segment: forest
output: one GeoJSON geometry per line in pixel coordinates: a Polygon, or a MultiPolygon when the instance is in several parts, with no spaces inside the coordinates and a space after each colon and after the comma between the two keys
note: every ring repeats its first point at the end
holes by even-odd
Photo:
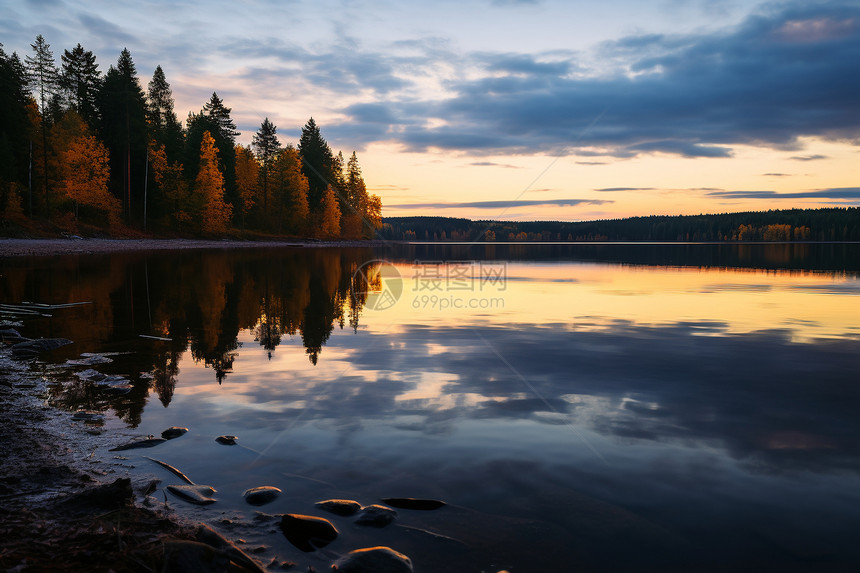
{"type": "Polygon", "coordinates": [[[839,208],[772,210],[767,211],[685,216],[652,216],[607,220],[573,222],[551,221],[475,221],[463,218],[435,217],[385,217],[380,235],[389,240],[426,241],[693,241],[860,241],[860,207],[839,208]]]}
{"type": "Polygon", "coordinates": [[[276,126],[266,117],[247,148],[236,141],[240,134],[231,116],[232,109],[214,92],[198,113],[189,112],[183,123],[177,117],[171,87],[159,65],[144,91],[130,52],[124,48],[115,64],[102,74],[94,54],[79,45],[62,53],[58,67],[48,41],[40,34],[23,60],[15,53],[7,54],[0,43],[0,234],[24,234],[35,229],[71,234],[130,236],[150,235],[223,237],[292,236],[325,239],[357,239],[373,237],[381,225],[381,198],[368,194],[355,152],[346,160],[341,152],[334,154],[312,117],[304,126],[297,146],[279,142],[276,126]]]}

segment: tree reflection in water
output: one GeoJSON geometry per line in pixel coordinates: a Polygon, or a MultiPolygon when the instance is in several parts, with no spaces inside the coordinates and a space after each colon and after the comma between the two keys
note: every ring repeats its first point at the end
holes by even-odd
{"type": "Polygon", "coordinates": [[[111,406],[127,424],[137,425],[150,390],[154,391],[166,408],[173,397],[182,354],[189,348],[193,359],[212,368],[220,385],[231,372],[241,329],[249,330],[271,359],[284,337],[300,336],[309,360],[316,366],[325,345],[335,327],[357,329],[368,288],[351,289],[355,270],[374,258],[372,249],[283,248],[169,252],[0,259],[0,301],[34,301],[54,304],[85,301],[93,303],[27,321],[22,334],[34,337],[63,336],[76,342],[46,358],[57,364],[86,352],[125,352],[111,363],[99,366],[101,373],[129,376],[132,390],[121,396],[75,378],[73,371],[58,370],[67,383],[56,387],[55,401],[71,408],[104,409],[111,406]]]}

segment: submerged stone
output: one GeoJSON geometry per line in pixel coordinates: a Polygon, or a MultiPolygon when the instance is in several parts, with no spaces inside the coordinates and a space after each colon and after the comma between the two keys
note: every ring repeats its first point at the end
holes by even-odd
{"type": "Polygon", "coordinates": [[[168,440],[176,438],[188,432],[188,428],[182,427],[171,426],[163,431],[161,434],[161,437],[168,440]]]}
{"type": "Polygon", "coordinates": [[[30,340],[17,343],[12,346],[12,353],[17,358],[32,358],[42,352],[52,350],[72,343],[72,341],[64,338],[49,338],[45,339],[30,340]]]}
{"type": "Polygon", "coordinates": [[[112,448],[108,451],[120,451],[133,449],[154,447],[167,441],[165,438],[149,438],[148,439],[135,441],[112,448]]]}
{"type": "Polygon", "coordinates": [[[279,488],[271,486],[261,486],[246,490],[243,495],[246,502],[255,506],[261,506],[273,501],[283,492],[279,488]]]}
{"type": "Polygon", "coordinates": [[[104,422],[104,415],[98,412],[82,410],[77,412],[72,416],[72,420],[78,421],[91,422],[104,422]]]}
{"type": "Polygon", "coordinates": [[[223,445],[236,445],[236,441],[238,440],[238,436],[226,435],[222,435],[217,437],[215,441],[223,445]]]}
{"type": "Polygon", "coordinates": [[[315,505],[321,509],[340,516],[351,516],[356,514],[361,509],[361,505],[357,501],[338,499],[331,499],[318,502],[315,505]]]}
{"type": "Polygon", "coordinates": [[[355,522],[356,524],[361,525],[381,528],[387,526],[395,520],[397,516],[397,512],[389,507],[375,504],[362,508],[361,512],[355,522]]]}
{"type": "Polygon", "coordinates": [[[284,514],[281,519],[280,528],[289,542],[302,551],[311,552],[319,548],[324,547],[336,539],[339,532],[329,520],[318,517],[296,514],[284,514]]]}
{"type": "Polygon", "coordinates": [[[174,495],[188,502],[200,505],[206,505],[214,503],[216,500],[211,497],[216,491],[212,486],[202,485],[168,485],[166,489],[174,495]]]}
{"type": "Polygon", "coordinates": [[[332,570],[341,573],[410,573],[414,571],[411,561],[408,557],[388,547],[380,546],[352,551],[332,565],[332,570]]]}
{"type": "Polygon", "coordinates": [[[433,510],[438,509],[446,505],[444,501],[429,499],[407,498],[383,498],[382,501],[390,506],[403,509],[422,510],[433,510]]]}

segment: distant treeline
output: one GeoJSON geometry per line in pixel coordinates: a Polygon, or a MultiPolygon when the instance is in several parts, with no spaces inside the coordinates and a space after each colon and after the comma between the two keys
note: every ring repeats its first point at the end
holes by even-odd
{"type": "Polygon", "coordinates": [[[183,123],[176,115],[171,87],[159,65],[144,91],[130,53],[126,48],[104,74],[92,53],[79,44],[61,54],[59,68],[49,45],[40,34],[23,60],[15,53],[7,54],[0,43],[0,234],[14,228],[45,227],[62,231],[125,234],[139,230],[158,233],[219,236],[245,230],[257,233],[335,238],[364,238],[373,236],[381,223],[381,199],[367,192],[355,152],[346,161],[341,153],[335,155],[312,118],[304,125],[298,145],[282,145],[276,134],[276,126],[265,118],[248,147],[236,143],[239,132],[224,101],[214,92],[198,113],[189,113],[183,123]]]}
{"type": "Polygon", "coordinates": [[[443,241],[704,241],[860,241],[860,208],[825,208],[821,209],[798,209],[688,216],[653,216],[578,222],[546,221],[513,222],[503,221],[475,221],[463,218],[433,217],[384,217],[381,232],[382,237],[392,240],[443,241]]]}

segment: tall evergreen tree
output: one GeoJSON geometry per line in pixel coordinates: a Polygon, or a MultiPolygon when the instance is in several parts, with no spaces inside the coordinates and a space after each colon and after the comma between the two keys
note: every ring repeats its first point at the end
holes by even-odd
{"type": "Polygon", "coordinates": [[[308,196],[310,209],[315,212],[320,212],[323,198],[329,185],[337,182],[334,173],[334,159],[332,151],[328,144],[322,136],[319,128],[313,118],[311,117],[303,128],[298,147],[302,160],[302,170],[308,180],[309,186],[308,196]]]}
{"type": "Polygon", "coordinates": [[[225,106],[223,101],[214,91],[208,102],[203,107],[202,114],[208,118],[210,126],[209,130],[216,144],[224,178],[225,194],[229,203],[234,206],[233,212],[238,215],[241,211],[240,202],[236,188],[235,157],[235,148],[236,138],[240,133],[237,129],[235,124],[230,116],[232,109],[225,106]]]}
{"type": "Polygon", "coordinates": [[[345,195],[348,203],[354,210],[359,210],[367,194],[360,166],[354,150],[347,164],[344,184],[345,190],[345,195]]]}
{"type": "Polygon", "coordinates": [[[34,55],[25,57],[30,85],[36,96],[41,116],[41,122],[43,177],[43,199],[46,206],[46,210],[50,210],[48,182],[48,130],[49,104],[57,92],[59,84],[59,75],[50,46],[40,33],[31,47],[34,55]]]}
{"type": "Polygon", "coordinates": [[[268,173],[272,162],[281,149],[281,145],[276,135],[276,126],[271,123],[266,116],[257,133],[253,136],[252,145],[261,164],[260,176],[262,185],[263,205],[264,213],[267,209],[268,205],[268,173]]]}
{"type": "Polygon", "coordinates": [[[122,199],[124,211],[128,222],[134,222],[142,217],[144,211],[143,196],[147,148],[146,137],[146,101],[131,55],[127,49],[123,49],[118,59],[116,67],[111,66],[106,75],[99,94],[99,106],[101,113],[101,127],[100,131],[110,155],[111,190],[114,195],[122,199]]]}
{"type": "Polygon", "coordinates": [[[97,103],[96,99],[101,82],[101,73],[98,69],[95,56],[91,51],[85,50],[79,42],[71,51],[65,50],[61,57],[62,63],[62,72],[60,78],[60,83],[72,108],[93,128],[98,125],[97,103]]]}
{"type": "MultiPolygon", "coordinates": [[[[16,205],[28,183],[28,164],[30,156],[28,104],[31,100],[27,90],[28,82],[26,69],[16,54],[6,55],[0,43],[0,218],[11,209],[17,213],[16,205]]],[[[29,200],[27,201],[28,213],[32,216],[29,200]]]]}
{"type": "Polygon", "coordinates": [[[219,96],[214,91],[208,102],[203,106],[203,112],[215,121],[221,134],[225,139],[229,139],[233,143],[235,143],[235,139],[241,133],[238,132],[235,124],[230,116],[232,108],[227,108],[219,96]]]}
{"type": "Polygon", "coordinates": [[[31,47],[34,55],[25,57],[26,65],[32,90],[38,103],[40,113],[45,116],[51,99],[58,91],[60,84],[60,75],[55,63],[53,52],[43,36],[39,33],[31,47]]]}
{"type": "Polygon", "coordinates": [[[152,78],[148,85],[147,96],[147,116],[152,136],[155,141],[165,147],[168,161],[172,163],[181,157],[183,141],[182,126],[176,115],[174,107],[174,100],[171,88],[160,65],[155,68],[152,78]]]}

